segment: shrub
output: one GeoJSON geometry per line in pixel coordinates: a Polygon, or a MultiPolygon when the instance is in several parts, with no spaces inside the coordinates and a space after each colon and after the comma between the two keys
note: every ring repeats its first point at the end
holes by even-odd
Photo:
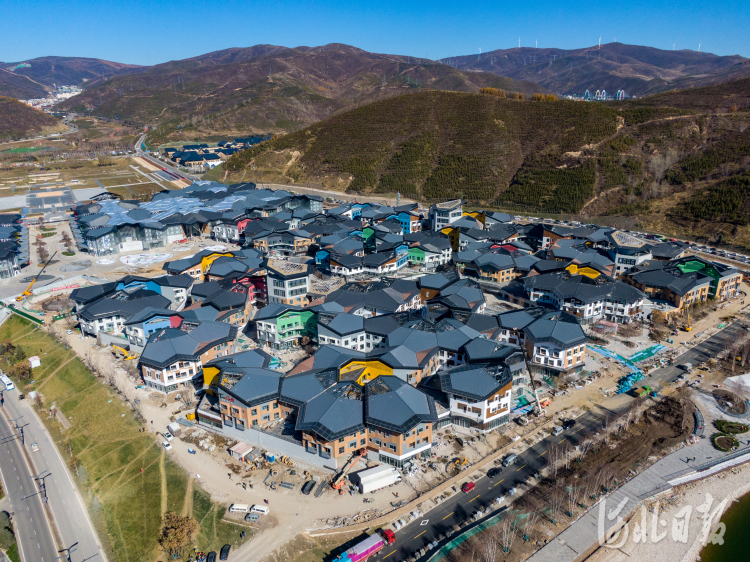
{"type": "Polygon", "coordinates": [[[723,433],[715,433],[711,438],[711,442],[715,448],[723,452],[728,452],[739,446],[739,442],[734,436],[723,433]]]}
{"type": "Polygon", "coordinates": [[[750,429],[747,425],[736,422],[720,419],[714,422],[715,427],[722,433],[729,434],[737,434],[746,433],[750,429]]]}

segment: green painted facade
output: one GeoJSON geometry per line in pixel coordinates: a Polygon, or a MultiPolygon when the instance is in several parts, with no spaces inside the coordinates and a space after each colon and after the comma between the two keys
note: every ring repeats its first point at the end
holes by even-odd
{"type": "Polygon", "coordinates": [[[424,263],[425,259],[425,253],[423,249],[417,247],[409,248],[409,263],[416,263],[420,264],[424,263]]]}
{"type": "Polygon", "coordinates": [[[306,310],[290,310],[276,318],[276,325],[278,337],[281,341],[295,336],[300,338],[306,336],[313,338],[317,338],[317,315],[314,311],[306,310]]]}

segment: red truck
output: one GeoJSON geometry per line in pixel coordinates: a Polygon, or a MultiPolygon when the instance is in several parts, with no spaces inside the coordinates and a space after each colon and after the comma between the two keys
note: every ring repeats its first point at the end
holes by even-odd
{"type": "Polygon", "coordinates": [[[347,550],[334,560],[334,562],[361,562],[366,560],[383,549],[386,545],[395,544],[395,535],[393,531],[388,529],[382,530],[380,535],[376,533],[368,537],[347,550]]]}

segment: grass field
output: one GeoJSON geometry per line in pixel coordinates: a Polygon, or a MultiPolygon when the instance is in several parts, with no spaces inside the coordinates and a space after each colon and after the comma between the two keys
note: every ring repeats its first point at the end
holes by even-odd
{"type": "Polygon", "coordinates": [[[160,554],[157,543],[163,513],[170,511],[192,516],[202,525],[196,540],[199,550],[218,550],[225,542],[239,543],[239,531],[232,525],[221,521],[224,511],[223,506],[213,503],[207,493],[192,483],[184,470],[170,459],[150,435],[137,431],[141,424],[117,394],[95,377],[71,351],[65,348],[53,337],[13,314],[0,328],[0,341],[12,340],[16,346],[21,346],[28,356],[39,355],[43,364],[34,370],[35,382],[24,390],[39,390],[47,407],[54,401],[72,423],[72,428],[63,433],[58,423],[41,416],[70,467],[77,466],[73,471],[95,526],[112,560],[123,562],[145,562],[158,560],[160,554]]]}

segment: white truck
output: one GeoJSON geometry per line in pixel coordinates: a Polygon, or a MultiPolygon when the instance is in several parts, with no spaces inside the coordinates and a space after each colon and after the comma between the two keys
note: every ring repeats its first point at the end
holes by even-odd
{"type": "Polygon", "coordinates": [[[359,472],[351,475],[352,480],[357,484],[361,493],[363,494],[384,488],[397,483],[401,481],[401,476],[395,468],[387,465],[381,465],[376,467],[359,472]]]}

